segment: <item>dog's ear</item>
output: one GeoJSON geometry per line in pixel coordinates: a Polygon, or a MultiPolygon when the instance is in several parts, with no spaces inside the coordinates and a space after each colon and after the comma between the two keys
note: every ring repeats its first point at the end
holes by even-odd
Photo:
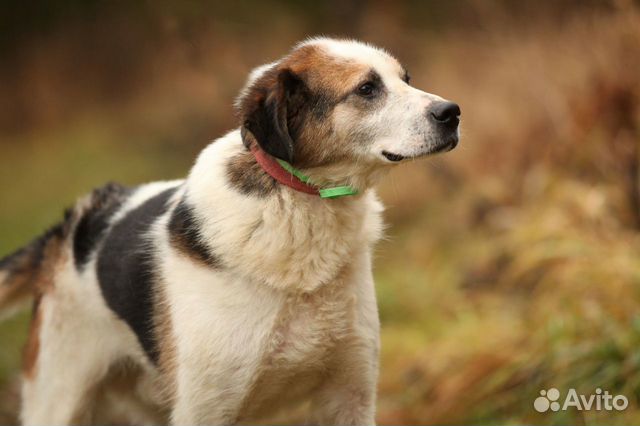
{"type": "Polygon", "coordinates": [[[250,143],[247,131],[252,135],[263,150],[273,156],[291,163],[294,159],[294,138],[291,131],[289,117],[295,116],[304,95],[304,82],[288,68],[281,68],[276,65],[260,67],[250,75],[248,84],[236,102],[241,121],[243,140],[246,146],[250,143]]]}

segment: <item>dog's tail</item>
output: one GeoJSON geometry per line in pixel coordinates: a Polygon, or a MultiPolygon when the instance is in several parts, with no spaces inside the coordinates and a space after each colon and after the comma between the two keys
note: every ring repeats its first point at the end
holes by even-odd
{"type": "Polygon", "coordinates": [[[70,225],[71,212],[67,211],[64,221],[52,227],[24,247],[0,260],[0,320],[5,319],[20,311],[22,307],[27,306],[29,301],[51,281],[54,267],[61,255],[70,225]]]}

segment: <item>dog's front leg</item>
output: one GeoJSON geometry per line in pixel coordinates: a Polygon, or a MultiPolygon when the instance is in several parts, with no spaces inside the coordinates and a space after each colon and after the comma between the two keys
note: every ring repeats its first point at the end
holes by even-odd
{"type": "Polygon", "coordinates": [[[217,327],[213,327],[209,323],[193,321],[188,329],[185,325],[181,316],[173,323],[178,333],[176,353],[175,390],[171,419],[171,424],[180,426],[215,425],[226,425],[235,424],[242,415],[240,411],[255,379],[260,363],[262,348],[260,337],[264,335],[261,328],[236,312],[231,318],[238,319],[239,326],[234,327],[235,323],[227,321],[226,328],[221,318],[217,327]]]}
{"type": "Polygon", "coordinates": [[[203,364],[197,365],[183,364],[183,368],[178,373],[178,383],[174,406],[171,417],[172,425],[228,425],[235,424],[240,416],[240,410],[249,388],[251,365],[229,364],[227,368],[220,370],[203,371],[203,364]]]}
{"type": "Polygon", "coordinates": [[[314,398],[312,410],[312,423],[323,425],[375,425],[375,405],[378,370],[378,340],[366,342],[353,342],[353,346],[345,349],[338,359],[328,378],[314,398]]]}
{"type": "Polygon", "coordinates": [[[166,352],[173,354],[174,358],[169,364],[175,370],[166,372],[170,379],[172,394],[171,423],[175,425],[218,425],[233,424],[243,420],[246,413],[242,412],[261,367],[267,340],[275,322],[284,296],[265,288],[215,272],[192,271],[187,279],[180,280],[178,275],[168,286],[167,295],[171,301],[170,310],[175,349],[166,352]]]}
{"type": "Polygon", "coordinates": [[[367,253],[353,260],[354,274],[346,279],[345,286],[353,286],[356,290],[355,306],[356,318],[351,335],[344,341],[337,345],[337,352],[330,365],[326,381],[314,396],[312,403],[311,421],[315,424],[328,425],[375,425],[375,405],[379,363],[380,329],[371,265],[370,255],[367,253]]]}

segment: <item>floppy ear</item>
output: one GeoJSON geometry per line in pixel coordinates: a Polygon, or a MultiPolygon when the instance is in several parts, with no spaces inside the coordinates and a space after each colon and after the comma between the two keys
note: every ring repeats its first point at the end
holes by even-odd
{"type": "Polygon", "coordinates": [[[294,140],[291,133],[288,118],[295,114],[303,95],[304,84],[300,78],[287,68],[282,69],[275,66],[262,71],[261,75],[254,76],[254,81],[250,80],[249,85],[242,93],[236,104],[239,109],[242,126],[243,141],[245,145],[249,145],[247,131],[251,133],[261,148],[267,153],[290,163],[294,161],[294,140]]]}

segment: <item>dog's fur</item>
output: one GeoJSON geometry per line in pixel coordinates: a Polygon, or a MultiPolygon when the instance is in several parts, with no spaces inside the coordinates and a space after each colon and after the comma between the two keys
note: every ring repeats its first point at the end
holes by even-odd
{"type": "Polygon", "coordinates": [[[381,206],[371,186],[393,162],[453,148],[458,141],[457,116],[453,128],[444,128],[429,118],[429,109],[443,100],[409,86],[405,69],[385,51],[357,42],[322,38],[305,41],[281,60],[255,69],[237,101],[241,126],[207,146],[185,180],[153,183],[130,189],[111,183],[79,201],[58,225],[20,251],[0,261],[0,305],[4,311],[33,297],[33,319],[25,351],[22,420],[26,425],[107,422],[195,424],[227,424],[259,421],[299,401],[310,400],[309,421],[325,424],[374,424],[379,342],[379,325],[371,267],[371,249],[382,233],[381,206]],[[262,170],[247,147],[252,143],[303,170],[317,186],[350,185],[359,190],[359,195],[327,200],[282,186],[262,170]]]}

